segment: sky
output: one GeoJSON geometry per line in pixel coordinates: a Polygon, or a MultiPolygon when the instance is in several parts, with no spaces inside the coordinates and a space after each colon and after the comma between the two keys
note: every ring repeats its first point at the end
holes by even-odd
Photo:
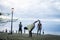
{"type": "MultiPolygon", "coordinates": [[[[60,0],[0,0],[0,12],[6,13],[10,13],[11,15],[11,8],[14,8],[14,17],[17,17],[19,19],[17,21],[13,23],[13,29],[14,31],[18,30],[19,25],[18,27],[20,20],[22,22],[23,26],[23,28],[27,25],[34,22],[35,21],[39,19],[41,20],[42,26],[42,32],[44,29],[46,35],[47,34],[57,34],[58,35],[59,34],[60,36],[60,0]]],[[[1,29],[0,30],[5,30],[6,29],[10,30],[10,22],[6,23],[4,26],[0,26],[1,29]]],[[[34,30],[32,31],[36,33],[37,32],[36,27],[37,29],[37,24],[36,22],[36,26],[34,30]]],[[[28,31],[27,30],[27,32],[28,32],[28,31]]]]}

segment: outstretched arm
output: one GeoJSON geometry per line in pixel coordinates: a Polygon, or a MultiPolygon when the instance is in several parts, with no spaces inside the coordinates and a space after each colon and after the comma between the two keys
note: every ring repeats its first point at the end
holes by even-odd
{"type": "Polygon", "coordinates": [[[33,23],[34,24],[40,21],[41,20],[38,20],[33,23]]]}

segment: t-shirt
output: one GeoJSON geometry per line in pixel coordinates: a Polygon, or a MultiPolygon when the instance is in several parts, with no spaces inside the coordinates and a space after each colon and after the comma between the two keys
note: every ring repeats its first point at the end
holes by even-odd
{"type": "Polygon", "coordinates": [[[41,26],[43,25],[39,24],[38,25],[38,29],[39,29],[43,28],[41,26]]]}
{"type": "Polygon", "coordinates": [[[22,29],[22,24],[19,24],[19,31],[23,30],[22,29]]]}
{"type": "Polygon", "coordinates": [[[22,28],[22,24],[19,24],[19,28],[22,28]]]}
{"type": "Polygon", "coordinates": [[[34,24],[31,24],[27,25],[28,30],[30,31],[34,26],[34,24]]]}

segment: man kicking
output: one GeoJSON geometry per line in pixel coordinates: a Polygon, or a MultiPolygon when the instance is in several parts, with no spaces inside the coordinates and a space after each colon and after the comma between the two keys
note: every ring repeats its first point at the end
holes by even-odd
{"type": "Polygon", "coordinates": [[[26,28],[27,31],[28,29],[29,31],[29,37],[32,37],[32,31],[35,27],[35,23],[36,23],[40,20],[38,20],[36,21],[31,24],[27,25],[27,27],[24,27],[24,32],[26,28]]]}

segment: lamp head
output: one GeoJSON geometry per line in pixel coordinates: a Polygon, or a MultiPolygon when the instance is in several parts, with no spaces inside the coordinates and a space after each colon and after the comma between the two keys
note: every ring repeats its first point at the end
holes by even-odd
{"type": "Polygon", "coordinates": [[[15,8],[12,8],[12,12],[14,9],[15,8]]]}

